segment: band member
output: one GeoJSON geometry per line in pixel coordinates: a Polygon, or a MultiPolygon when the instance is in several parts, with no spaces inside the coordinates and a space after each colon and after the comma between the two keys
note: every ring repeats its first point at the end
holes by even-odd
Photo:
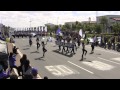
{"type": "MultiPolygon", "coordinates": [[[[70,35],[66,38],[68,44],[69,42],[70,44],[71,39],[70,35]]],[[[67,46],[66,54],[67,53],[69,53],[69,46],[67,46]]]]}
{"type": "Polygon", "coordinates": [[[37,49],[38,50],[40,46],[39,40],[38,36],[36,39],[37,49]]]}
{"type": "Polygon", "coordinates": [[[85,45],[83,41],[82,44],[82,57],[80,61],[83,61],[83,56],[85,51],[85,57],[87,53],[87,51],[85,48],[85,45]]]}
{"type": "Polygon", "coordinates": [[[29,36],[29,44],[31,47],[32,43],[32,36],[29,36]]]}
{"type": "Polygon", "coordinates": [[[62,54],[64,50],[65,53],[65,39],[63,39],[63,43],[62,47],[63,45],[62,54]]]}
{"type": "Polygon", "coordinates": [[[47,52],[46,48],[45,47],[46,44],[47,46],[47,41],[45,45],[44,42],[45,41],[42,41],[42,46],[43,54],[43,58],[45,56],[45,52],[47,52]]]}
{"type": "Polygon", "coordinates": [[[94,49],[95,43],[93,41],[91,44],[92,51],[91,49],[91,54],[94,53],[94,49]]]}

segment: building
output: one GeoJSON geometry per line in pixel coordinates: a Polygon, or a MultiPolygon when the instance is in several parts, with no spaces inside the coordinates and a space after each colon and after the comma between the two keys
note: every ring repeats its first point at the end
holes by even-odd
{"type": "MultiPolygon", "coordinates": [[[[67,24],[71,26],[76,24],[76,21],[73,22],[65,22],[65,24],[67,24]]],[[[80,22],[77,21],[79,24],[80,22]]]]}
{"type": "Polygon", "coordinates": [[[56,24],[48,23],[44,25],[46,26],[50,26],[50,28],[53,28],[55,25],[56,24]]]}
{"type": "Polygon", "coordinates": [[[2,32],[3,24],[0,23],[0,32],[2,32]]]}
{"type": "Polygon", "coordinates": [[[11,28],[10,26],[9,31],[9,36],[10,38],[13,34],[14,35],[15,28],[11,28]]]}
{"type": "Polygon", "coordinates": [[[97,22],[95,21],[82,21],[81,24],[87,23],[94,24],[97,22]]]}
{"type": "MultiPolygon", "coordinates": [[[[120,23],[120,15],[106,15],[103,17],[106,17],[108,21],[107,28],[106,32],[105,30],[101,31],[104,33],[107,32],[108,33],[112,33],[112,29],[111,26],[116,23],[120,23]]],[[[101,21],[101,19],[103,16],[100,16],[96,17],[96,20],[99,25],[101,21]]]]}

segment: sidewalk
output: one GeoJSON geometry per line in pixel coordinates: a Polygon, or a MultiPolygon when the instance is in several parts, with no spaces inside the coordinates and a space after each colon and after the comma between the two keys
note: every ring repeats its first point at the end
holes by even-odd
{"type": "MultiPolygon", "coordinates": [[[[7,43],[8,49],[8,53],[13,52],[13,50],[12,52],[13,47],[12,43],[7,43]]],[[[19,66],[20,64],[20,58],[21,58],[19,54],[17,54],[16,57],[16,65],[19,66]]]]}
{"type": "MultiPolygon", "coordinates": [[[[20,66],[20,61],[21,57],[19,53],[16,55],[16,65],[19,66],[20,66]]],[[[13,48],[13,44],[11,43],[7,43],[8,49],[8,53],[13,52],[12,50],[13,48]]],[[[38,73],[38,78],[39,76],[42,80],[42,78],[38,73]]]]}

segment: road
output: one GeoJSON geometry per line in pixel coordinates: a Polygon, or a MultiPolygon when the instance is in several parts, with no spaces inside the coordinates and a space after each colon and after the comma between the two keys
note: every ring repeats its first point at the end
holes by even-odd
{"type": "Polygon", "coordinates": [[[81,54],[82,50],[81,47],[77,50],[75,55],[68,55],[62,54],[57,51],[58,47],[58,46],[55,45],[54,41],[52,42],[48,42],[46,46],[47,50],[48,50],[46,53],[44,58],[40,58],[42,57],[42,47],[39,48],[39,52],[35,52],[37,51],[36,46],[36,40],[34,37],[33,42],[33,44],[30,48],[28,38],[15,38],[15,43],[16,45],[19,49],[21,53],[26,54],[27,54],[28,59],[29,59],[32,66],[38,69],[39,73],[42,78],[47,75],[49,79],[120,79],[120,53],[112,50],[106,50],[102,48],[98,47],[95,47],[95,52],[94,54],[90,54],[91,49],[90,45],[86,45],[86,48],[88,52],[86,56],[85,57],[84,61],[80,61],[82,53],[81,54]]]}

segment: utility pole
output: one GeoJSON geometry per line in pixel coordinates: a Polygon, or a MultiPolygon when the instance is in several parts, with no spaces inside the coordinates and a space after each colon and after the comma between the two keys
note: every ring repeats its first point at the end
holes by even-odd
{"type": "Polygon", "coordinates": [[[30,31],[31,29],[31,23],[32,21],[30,19],[29,23],[30,21],[30,31]]]}

